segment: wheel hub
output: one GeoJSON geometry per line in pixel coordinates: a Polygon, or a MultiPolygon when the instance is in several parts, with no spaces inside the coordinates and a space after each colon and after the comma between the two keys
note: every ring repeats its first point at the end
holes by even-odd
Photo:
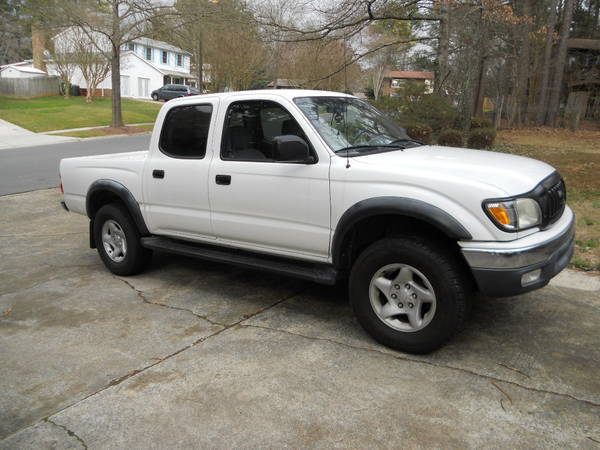
{"type": "Polygon", "coordinates": [[[384,266],[376,271],[371,280],[369,290],[369,294],[371,305],[378,318],[388,326],[396,330],[406,332],[413,332],[418,331],[426,327],[434,317],[436,309],[436,297],[432,286],[428,279],[417,269],[409,265],[397,263],[384,266]]]}
{"type": "Polygon", "coordinates": [[[121,262],[125,259],[127,251],[127,244],[125,234],[122,228],[116,221],[110,219],[105,221],[102,227],[102,244],[106,253],[113,262],[121,262]]]}

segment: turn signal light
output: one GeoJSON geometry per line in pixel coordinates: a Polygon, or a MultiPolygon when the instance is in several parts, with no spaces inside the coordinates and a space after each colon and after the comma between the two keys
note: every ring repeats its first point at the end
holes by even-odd
{"type": "Polygon", "coordinates": [[[498,222],[504,225],[510,225],[511,223],[508,211],[502,204],[494,206],[490,205],[488,209],[493,216],[495,217],[498,222]]]}

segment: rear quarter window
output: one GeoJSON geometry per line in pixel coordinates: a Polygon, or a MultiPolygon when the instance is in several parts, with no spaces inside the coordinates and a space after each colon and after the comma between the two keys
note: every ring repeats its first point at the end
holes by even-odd
{"type": "Polygon", "coordinates": [[[159,143],[159,147],[162,152],[167,155],[174,158],[193,159],[200,159],[205,157],[212,112],[212,105],[187,105],[173,108],[168,112],[163,124],[159,143]]]}

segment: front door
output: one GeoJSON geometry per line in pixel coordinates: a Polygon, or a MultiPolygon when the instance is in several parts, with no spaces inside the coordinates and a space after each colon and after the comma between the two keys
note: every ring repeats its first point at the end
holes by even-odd
{"type": "Polygon", "coordinates": [[[208,190],[208,181],[210,160],[213,153],[211,145],[213,138],[215,118],[217,114],[218,101],[214,99],[203,99],[199,104],[176,106],[166,112],[160,136],[154,136],[150,146],[159,150],[150,153],[145,165],[143,177],[144,197],[145,201],[144,208],[150,231],[158,235],[170,235],[193,239],[214,239],[211,223],[208,190]]]}
{"type": "Polygon", "coordinates": [[[261,251],[314,260],[326,260],[328,255],[330,231],[329,166],[330,160],[327,154],[318,155],[312,147],[316,161],[312,164],[277,162],[273,156],[273,137],[281,135],[297,135],[308,141],[313,131],[307,128],[305,133],[298,121],[304,121],[299,112],[295,118],[289,111],[293,109],[275,101],[266,100],[230,101],[220,106],[227,109],[223,124],[218,124],[218,129],[224,131],[221,140],[220,156],[216,153],[210,168],[209,183],[213,228],[218,239],[224,243],[261,251]]]}

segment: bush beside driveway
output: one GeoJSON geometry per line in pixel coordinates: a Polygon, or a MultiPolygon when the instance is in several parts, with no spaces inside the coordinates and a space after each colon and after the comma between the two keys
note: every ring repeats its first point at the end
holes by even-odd
{"type": "Polygon", "coordinates": [[[140,276],[121,278],[108,273],[88,245],[86,217],[65,213],[59,206],[57,189],[0,197],[0,371],[0,448],[45,447],[253,447],[593,447],[600,438],[599,322],[600,316],[600,281],[587,275],[567,273],[547,288],[513,299],[477,299],[467,329],[449,345],[430,355],[418,357],[383,349],[364,334],[352,316],[344,289],[323,287],[283,277],[167,255],[155,255],[152,268],[140,276]]]}

